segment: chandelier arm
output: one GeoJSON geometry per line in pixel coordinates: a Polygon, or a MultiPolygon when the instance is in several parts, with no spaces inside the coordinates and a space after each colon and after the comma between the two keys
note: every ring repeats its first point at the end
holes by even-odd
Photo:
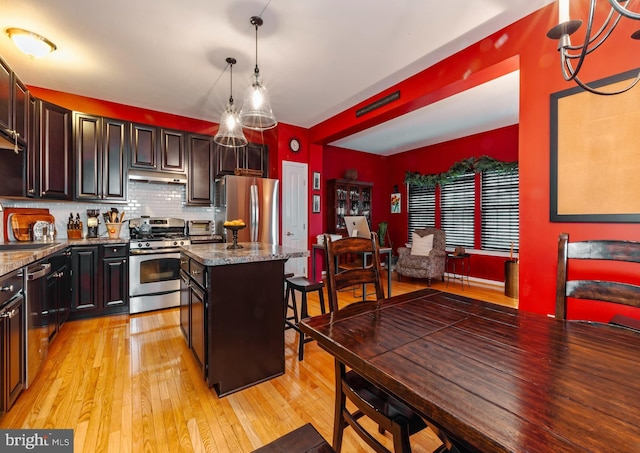
{"type": "Polygon", "coordinates": [[[591,87],[585,83],[582,82],[578,77],[574,77],[574,81],[582,88],[591,93],[599,95],[609,96],[614,95],[621,94],[633,88],[640,80],[640,71],[633,81],[627,86],[619,90],[608,92],[600,91],[596,89],[591,87]]]}
{"type": "Polygon", "coordinates": [[[590,8],[585,37],[583,44],[580,48],[580,54],[571,58],[579,59],[578,60],[575,71],[570,64],[570,60],[566,51],[567,46],[570,45],[570,35],[566,34],[561,37],[559,49],[561,54],[561,62],[563,70],[563,75],[566,81],[568,81],[576,79],[588,52],[588,47],[590,42],[595,12],[596,0],[590,0],[590,8]],[[569,74],[568,76],[565,67],[569,69],[569,74]]]}
{"type": "Polygon", "coordinates": [[[640,20],[640,13],[635,12],[630,10],[620,3],[628,3],[628,4],[632,2],[632,0],[608,0],[612,8],[616,10],[620,14],[623,16],[631,19],[640,20]]]}
{"type": "MultiPolygon", "coordinates": [[[[599,30],[592,36],[591,35],[588,43],[582,45],[578,46],[571,45],[565,46],[566,49],[573,50],[580,50],[586,46],[587,50],[586,54],[589,54],[599,47],[610,35],[616,27],[623,16],[618,14],[613,23],[610,25],[612,19],[615,12],[612,7],[609,12],[608,16],[599,30]],[[608,26],[609,28],[604,37],[602,37],[595,45],[591,45],[605,32],[608,26]]],[[[592,28],[593,19],[590,15],[588,24],[588,33],[592,28]],[[592,27],[589,27],[590,23],[592,27]]],[[[567,55],[571,58],[578,58],[575,56],[567,55]]]]}

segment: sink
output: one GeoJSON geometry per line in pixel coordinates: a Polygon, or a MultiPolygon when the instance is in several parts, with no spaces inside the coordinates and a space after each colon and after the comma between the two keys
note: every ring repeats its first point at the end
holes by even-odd
{"type": "Polygon", "coordinates": [[[51,247],[56,245],[59,243],[31,243],[25,242],[23,243],[17,242],[15,243],[4,243],[0,244],[0,252],[9,251],[18,251],[39,250],[51,247]]]}

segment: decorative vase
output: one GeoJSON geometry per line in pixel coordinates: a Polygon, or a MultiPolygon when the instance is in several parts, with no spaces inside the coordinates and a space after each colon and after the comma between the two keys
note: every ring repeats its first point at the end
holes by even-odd
{"type": "Polygon", "coordinates": [[[387,230],[388,225],[387,222],[380,222],[378,226],[378,239],[380,247],[384,247],[385,245],[385,238],[387,230]]]}

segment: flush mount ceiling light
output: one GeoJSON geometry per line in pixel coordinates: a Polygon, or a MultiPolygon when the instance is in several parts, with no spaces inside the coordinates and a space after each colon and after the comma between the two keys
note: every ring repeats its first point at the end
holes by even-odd
{"type": "Polygon", "coordinates": [[[31,58],[41,58],[56,50],[57,46],[44,37],[30,31],[18,28],[8,28],[6,32],[18,49],[27,55],[31,58]]]}
{"type": "Polygon", "coordinates": [[[262,84],[258,64],[258,29],[263,23],[263,19],[258,16],[251,16],[250,23],[255,26],[256,34],[256,65],[251,78],[250,86],[246,89],[244,99],[243,105],[239,114],[242,126],[249,129],[261,131],[273,128],[277,125],[277,121],[272,111],[268,94],[266,87],[262,84]]]}
{"type": "Polygon", "coordinates": [[[229,101],[222,115],[218,131],[214,138],[214,142],[226,147],[241,147],[247,145],[248,142],[244,135],[238,114],[236,113],[232,93],[232,67],[237,62],[235,58],[227,57],[226,61],[230,69],[230,94],[229,101]]]}
{"type": "MultiPolygon", "coordinates": [[[[632,88],[640,81],[640,71],[634,80],[627,86],[619,90],[611,92],[603,92],[591,87],[579,79],[578,74],[584,62],[586,55],[594,51],[605,42],[623,17],[640,21],[640,13],[634,12],[626,8],[632,0],[607,0],[611,7],[607,18],[599,30],[592,37],[592,31],[596,5],[599,0],[591,0],[584,42],[580,45],[572,45],[570,36],[582,26],[583,21],[575,19],[571,21],[569,13],[569,0],[559,0],[559,24],[553,28],[547,33],[547,37],[558,40],[558,49],[560,53],[563,76],[566,81],[574,81],[585,90],[598,95],[613,95],[623,93],[632,88]],[[575,68],[571,60],[576,60],[575,68]]],[[[640,39],[640,30],[631,35],[631,39],[640,39]]]]}

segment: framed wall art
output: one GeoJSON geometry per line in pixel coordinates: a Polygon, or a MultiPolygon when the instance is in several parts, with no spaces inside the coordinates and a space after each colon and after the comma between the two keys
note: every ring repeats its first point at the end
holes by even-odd
{"type": "Polygon", "coordinates": [[[391,213],[401,213],[401,193],[397,192],[399,193],[392,193],[391,196],[391,213]]]}
{"type": "Polygon", "coordinates": [[[320,199],[321,201],[320,195],[316,194],[314,194],[312,200],[312,212],[315,213],[320,213],[320,199]]]}
{"type": "Polygon", "coordinates": [[[320,183],[321,185],[320,178],[320,173],[318,172],[313,172],[313,190],[320,190],[320,183]]]}
{"type": "MultiPolygon", "coordinates": [[[[640,88],[636,87],[624,93],[611,96],[596,96],[578,87],[551,94],[550,117],[550,222],[612,222],[631,223],[640,222],[640,162],[639,154],[640,138],[640,108],[640,88]]],[[[638,70],[634,70],[592,83],[602,91],[614,91],[623,87],[636,75],[638,70]]]]}

